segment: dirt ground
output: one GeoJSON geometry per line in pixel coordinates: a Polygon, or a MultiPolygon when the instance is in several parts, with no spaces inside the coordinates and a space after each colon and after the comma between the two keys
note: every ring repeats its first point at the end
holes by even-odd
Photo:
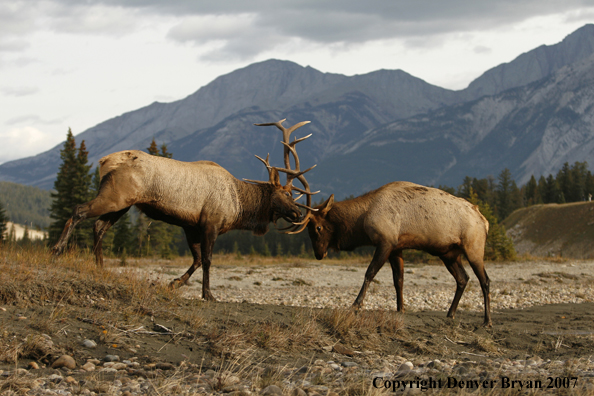
{"type": "MultiPolygon", "coordinates": [[[[552,361],[592,360],[594,353],[594,302],[537,305],[522,309],[493,309],[493,328],[484,328],[482,306],[458,310],[456,319],[446,318],[446,310],[409,310],[403,315],[391,309],[351,311],[346,308],[319,308],[245,302],[209,302],[187,297],[190,289],[200,290],[199,273],[189,288],[167,294],[163,279],[120,289],[118,285],[126,274],[112,267],[110,279],[103,271],[86,280],[77,272],[65,287],[50,293],[52,278],[29,289],[17,290],[21,284],[3,285],[0,296],[18,296],[0,305],[0,342],[5,344],[0,371],[9,372],[17,367],[28,368],[31,361],[40,365],[37,376],[52,373],[51,363],[64,353],[74,357],[79,367],[90,359],[104,360],[106,355],[118,355],[121,360],[136,361],[145,366],[156,363],[191,364],[200,371],[225,369],[248,372],[256,368],[269,366],[298,368],[320,359],[324,361],[353,361],[372,370],[381,369],[381,361],[398,359],[410,361],[416,366],[425,365],[435,359],[483,362],[498,359],[517,361],[535,357],[552,361]],[[38,341],[41,334],[50,335],[51,347],[38,341]],[[85,348],[81,342],[87,339],[97,342],[96,348],[85,348]],[[12,347],[19,355],[13,362],[7,359],[12,347]],[[340,349],[336,345],[346,347],[346,352],[340,349]]],[[[437,278],[423,275],[425,271],[448,274],[443,268],[414,267],[405,277],[405,300],[408,288],[429,287],[437,278]],[[424,279],[423,284],[414,280],[414,276],[424,279]]],[[[590,284],[593,278],[582,272],[583,276],[565,277],[559,281],[568,290],[590,284]]],[[[529,280],[524,263],[516,276],[525,285],[546,289],[552,285],[529,280]]],[[[353,284],[360,284],[365,265],[355,265],[353,271],[340,270],[341,276],[354,277],[353,284]]],[[[302,286],[282,289],[282,294],[309,292],[302,286]]],[[[259,278],[276,269],[273,264],[260,266],[259,278]]],[[[179,269],[164,270],[158,263],[159,273],[168,273],[168,279],[179,275],[179,269]]],[[[226,267],[229,272],[255,272],[244,267],[226,267]]],[[[77,379],[89,374],[81,370],[70,373],[77,379]]],[[[225,283],[223,273],[214,271],[218,282],[225,283]]],[[[534,266],[530,269],[542,277],[543,270],[534,266]]],[[[382,286],[393,293],[392,285],[387,282],[382,286]]],[[[222,288],[212,290],[216,296],[221,297],[222,288]]],[[[453,297],[453,279],[448,282],[453,297]]],[[[390,278],[389,269],[383,276],[390,278]]],[[[225,295],[234,293],[231,287],[225,295]]]]}

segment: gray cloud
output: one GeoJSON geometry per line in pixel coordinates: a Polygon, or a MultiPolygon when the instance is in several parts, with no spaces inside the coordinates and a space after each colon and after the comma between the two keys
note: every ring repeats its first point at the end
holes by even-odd
{"type": "Polygon", "coordinates": [[[53,125],[62,123],[64,119],[56,119],[48,120],[44,119],[38,115],[32,114],[27,114],[25,115],[19,116],[11,118],[5,121],[5,125],[11,126],[16,125],[28,124],[47,125],[53,125]]]}
{"type": "Polygon", "coordinates": [[[39,89],[38,87],[29,87],[23,86],[15,87],[5,86],[0,88],[0,92],[5,95],[8,96],[19,97],[31,95],[36,93],[40,90],[39,89]]]}
{"type": "Polygon", "coordinates": [[[456,0],[442,1],[426,0],[404,1],[366,0],[317,1],[307,0],[260,0],[200,1],[178,0],[91,0],[83,2],[76,0],[26,1],[18,1],[0,0],[0,31],[16,34],[30,29],[43,27],[62,32],[76,33],[122,35],[134,30],[144,18],[164,16],[174,17],[178,21],[170,30],[167,37],[176,42],[200,45],[208,43],[217,49],[202,56],[211,59],[248,58],[290,39],[301,39],[317,44],[358,44],[374,40],[401,38],[410,43],[423,44],[423,38],[434,37],[448,33],[477,31],[514,24],[531,17],[574,11],[568,18],[583,18],[594,13],[594,7],[589,0],[565,0],[561,2],[554,0],[456,0]]]}

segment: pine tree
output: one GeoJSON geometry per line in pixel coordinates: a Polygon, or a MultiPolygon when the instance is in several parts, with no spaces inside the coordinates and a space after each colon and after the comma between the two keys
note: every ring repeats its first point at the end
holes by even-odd
{"type": "Polygon", "coordinates": [[[11,244],[17,243],[16,242],[16,234],[14,222],[13,224],[12,222],[8,236],[7,242],[11,244]]]}
{"type": "MultiPolygon", "coordinates": [[[[53,201],[50,210],[50,215],[52,222],[49,228],[49,240],[53,245],[59,238],[66,222],[72,215],[72,212],[75,206],[86,202],[90,199],[90,195],[89,191],[91,182],[91,174],[89,173],[91,166],[87,164],[88,160],[88,153],[83,140],[80,147],[77,151],[75,140],[71,130],[69,128],[64,146],[60,153],[60,156],[62,161],[54,185],[55,192],[51,194],[53,201]]],[[[88,221],[75,229],[70,241],[82,247],[91,245],[92,237],[92,224],[88,221]]]]}
{"type": "Polygon", "coordinates": [[[114,233],[113,239],[112,250],[115,255],[122,256],[126,252],[131,252],[134,247],[134,238],[132,232],[132,228],[129,214],[127,213],[118,220],[112,228],[114,233]]]}
{"type": "Polygon", "coordinates": [[[156,142],[154,138],[153,138],[150,145],[147,149],[147,151],[149,154],[159,156],[159,150],[156,142]]]}
{"type": "Polygon", "coordinates": [[[506,218],[513,210],[512,193],[512,180],[511,173],[509,169],[505,168],[498,177],[499,181],[497,188],[497,215],[498,219],[502,220],[506,218]]]}
{"type": "Polygon", "coordinates": [[[30,247],[32,242],[29,233],[29,229],[28,225],[25,225],[23,236],[23,237],[19,242],[20,245],[24,247],[30,247]]]}
{"type": "Polygon", "coordinates": [[[525,200],[526,206],[536,205],[542,201],[540,197],[538,186],[537,182],[533,174],[526,186],[525,191],[525,200]]]}
{"type": "Polygon", "coordinates": [[[167,147],[165,143],[164,142],[161,146],[161,152],[160,156],[161,156],[165,158],[172,158],[172,153],[170,153],[167,151],[167,147]]]}
{"type": "Polygon", "coordinates": [[[559,188],[562,193],[564,198],[564,202],[571,202],[573,197],[571,193],[573,182],[573,176],[571,172],[571,169],[568,162],[565,162],[562,167],[557,174],[556,181],[559,188]]]}
{"type": "Polygon", "coordinates": [[[50,216],[52,220],[49,229],[49,239],[52,244],[58,240],[63,230],[65,223],[71,216],[74,205],[72,197],[70,193],[72,191],[75,171],[76,153],[76,144],[71,129],[69,129],[64,147],[60,152],[60,156],[62,161],[54,185],[55,192],[51,194],[53,201],[50,210],[50,216]]]}
{"type": "Polygon", "coordinates": [[[7,235],[5,235],[7,228],[8,218],[5,212],[5,210],[1,202],[0,203],[0,246],[4,240],[5,241],[9,240],[7,235]]]}
{"type": "Polygon", "coordinates": [[[475,192],[471,190],[469,201],[473,204],[478,206],[480,211],[489,223],[489,230],[485,246],[485,260],[515,260],[516,256],[516,252],[511,238],[507,236],[505,229],[499,222],[488,204],[480,200],[475,192]]]}

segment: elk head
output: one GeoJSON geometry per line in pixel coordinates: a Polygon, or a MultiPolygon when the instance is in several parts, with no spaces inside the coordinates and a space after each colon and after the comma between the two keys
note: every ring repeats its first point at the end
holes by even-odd
{"type": "Polygon", "coordinates": [[[269,164],[269,155],[264,159],[256,155],[256,158],[263,162],[269,173],[269,181],[267,182],[245,179],[243,180],[250,182],[263,185],[266,185],[272,189],[271,194],[271,201],[270,206],[273,213],[273,220],[275,224],[279,217],[291,222],[295,222],[300,220],[301,216],[301,212],[298,206],[292,198],[291,188],[288,188],[280,183],[280,179],[279,170],[269,164]]]}
{"type": "Polygon", "coordinates": [[[310,216],[307,225],[308,231],[316,259],[320,260],[326,257],[328,249],[331,245],[331,242],[334,235],[334,227],[332,222],[327,219],[327,216],[334,203],[334,196],[333,194],[323,203],[315,208],[318,210],[310,216]]]}
{"type": "MultiPolygon", "coordinates": [[[[315,165],[303,171],[300,168],[300,162],[295,147],[296,144],[310,137],[311,134],[302,138],[290,142],[290,137],[291,133],[300,127],[309,123],[311,121],[304,121],[294,125],[289,128],[285,128],[282,124],[286,119],[273,123],[254,124],[257,126],[275,126],[283,132],[284,158],[285,168],[273,167],[269,164],[269,155],[264,159],[256,155],[259,160],[263,162],[269,171],[270,179],[269,183],[273,185],[275,189],[273,192],[271,205],[275,214],[274,221],[281,217],[293,224],[283,230],[289,230],[287,233],[291,234],[298,233],[304,230],[311,212],[316,210],[311,208],[311,196],[319,192],[311,192],[307,181],[303,175],[317,165],[315,165]],[[286,173],[287,177],[287,182],[283,187],[278,180],[278,172],[286,173]],[[305,194],[307,198],[307,204],[305,205],[295,202],[305,194]],[[293,179],[299,180],[303,186],[303,189],[293,186],[293,179]],[[297,207],[304,207],[307,211],[305,217],[301,220],[301,213],[297,207]],[[290,155],[294,157],[295,169],[291,169],[290,155]],[[301,194],[293,199],[291,193],[295,190],[301,194]],[[295,217],[295,212],[289,213],[291,207],[296,207],[298,215],[295,217]]],[[[257,181],[247,180],[252,182],[261,183],[257,181]]]]}

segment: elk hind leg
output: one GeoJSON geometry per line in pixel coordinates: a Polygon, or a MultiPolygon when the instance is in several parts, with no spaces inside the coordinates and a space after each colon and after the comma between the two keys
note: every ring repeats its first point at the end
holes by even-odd
{"type": "Polygon", "coordinates": [[[130,206],[129,204],[126,204],[123,196],[117,196],[113,197],[111,193],[104,193],[105,189],[102,188],[98,196],[94,199],[86,203],[75,206],[72,216],[66,223],[62,233],[58,241],[51,250],[54,255],[58,255],[62,253],[74,229],[79,223],[88,218],[92,218],[113,212],[118,212],[130,206]]]}
{"type": "Polygon", "coordinates": [[[454,318],[458,304],[468,282],[469,277],[462,264],[462,255],[458,252],[452,252],[440,257],[448,270],[452,275],[456,281],[457,285],[455,295],[446,317],[454,318]]]}
{"type": "MultiPolygon", "coordinates": [[[[467,252],[466,255],[470,265],[473,271],[477,277],[479,281],[481,288],[484,300],[484,326],[491,327],[492,325],[490,305],[490,280],[486,272],[483,259],[483,254],[474,254],[471,252],[467,252]]],[[[480,251],[483,249],[476,249],[480,251]]]]}
{"type": "Polygon", "coordinates": [[[96,260],[97,265],[103,266],[103,262],[102,241],[104,235],[109,229],[114,224],[131,208],[129,207],[117,212],[108,213],[100,216],[94,225],[94,243],[93,250],[95,254],[96,260]]]}
{"type": "Polygon", "coordinates": [[[389,260],[391,265],[393,277],[394,285],[396,291],[397,301],[397,312],[403,312],[405,311],[403,299],[403,287],[404,267],[404,263],[401,250],[390,253],[389,260]]]}
{"type": "Polygon", "coordinates": [[[210,225],[205,227],[204,231],[201,236],[201,257],[203,274],[202,285],[203,298],[208,301],[216,301],[210,290],[210,273],[209,271],[211,263],[214,244],[218,234],[218,229],[214,226],[210,225]]]}
{"type": "Polygon", "coordinates": [[[200,233],[196,229],[190,228],[184,228],[186,238],[188,245],[193,257],[193,262],[189,269],[186,272],[186,273],[179,278],[174,279],[169,286],[174,288],[179,286],[186,285],[188,281],[191,276],[202,264],[201,260],[200,243],[200,233]]]}
{"type": "Polygon", "coordinates": [[[370,283],[385,263],[392,250],[391,246],[381,245],[376,248],[375,252],[371,262],[366,271],[365,276],[364,282],[361,289],[359,294],[353,304],[354,308],[360,308],[362,305],[368,288],[370,283]]]}

